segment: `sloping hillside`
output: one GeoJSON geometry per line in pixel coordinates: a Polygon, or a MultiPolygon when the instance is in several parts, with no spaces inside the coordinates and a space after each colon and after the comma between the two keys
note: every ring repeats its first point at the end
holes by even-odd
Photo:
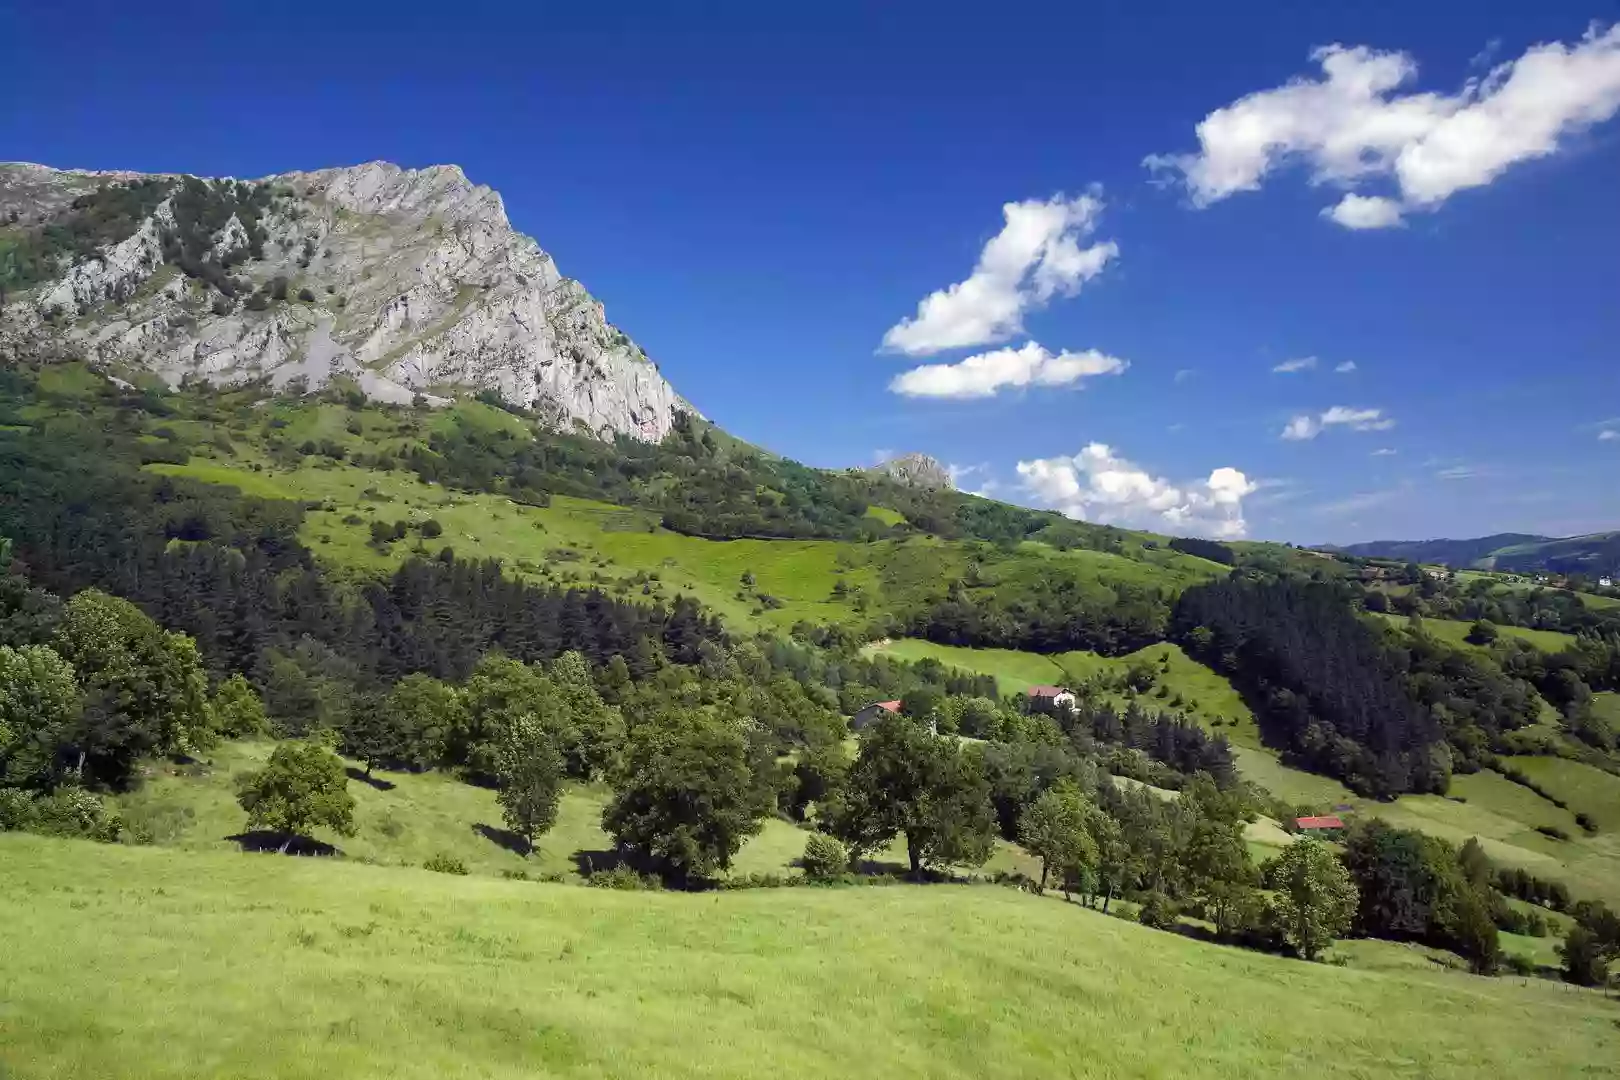
{"type": "Polygon", "coordinates": [[[1535,980],[1481,980],[1431,965],[1418,950],[1379,945],[1358,972],[1250,953],[1163,934],[1055,900],[988,886],[768,890],[702,895],[623,893],[282,858],[134,849],[0,835],[0,976],[7,988],[0,1067],[20,1080],[67,1075],[151,1079],[202,1075],[315,1076],[1001,1077],[1044,1075],[1350,1078],[1403,1074],[1462,1079],[1530,1071],[1541,1076],[1616,1076],[1620,1049],[1615,1007],[1598,996],[1535,980]]]}

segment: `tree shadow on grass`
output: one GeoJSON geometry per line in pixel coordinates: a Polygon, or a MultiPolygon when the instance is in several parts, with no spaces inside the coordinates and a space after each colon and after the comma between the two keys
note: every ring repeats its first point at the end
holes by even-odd
{"type": "Polygon", "coordinates": [[[279,853],[303,856],[334,856],[342,853],[333,845],[308,837],[267,830],[253,830],[225,837],[229,841],[237,843],[244,852],[279,853]]]}
{"type": "Polygon", "coordinates": [[[577,871],[583,878],[595,873],[615,870],[621,866],[627,866],[639,870],[632,862],[625,853],[614,850],[579,849],[571,854],[577,871]]]}
{"type": "Polygon", "coordinates": [[[478,823],[471,826],[472,830],[491,842],[520,856],[527,856],[531,853],[528,843],[518,834],[510,830],[489,825],[485,823],[478,823]]]}
{"type": "Polygon", "coordinates": [[[348,779],[362,782],[379,791],[387,791],[392,790],[397,786],[393,782],[374,776],[368,775],[364,771],[349,765],[345,770],[348,779]]]}
{"type": "Polygon", "coordinates": [[[865,876],[904,876],[910,874],[910,868],[908,864],[890,860],[868,859],[863,858],[854,862],[853,871],[857,874],[865,876]]]}

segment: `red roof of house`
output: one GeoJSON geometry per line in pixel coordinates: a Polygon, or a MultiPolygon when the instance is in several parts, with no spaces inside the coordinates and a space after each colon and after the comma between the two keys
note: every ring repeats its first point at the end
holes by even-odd
{"type": "Polygon", "coordinates": [[[1073,693],[1068,688],[1057,686],[1031,686],[1027,691],[1027,695],[1031,697],[1054,697],[1060,694],[1064,694],[1073,693]]]}
{"type": "Polygon", "coordinates": [[[892,713],[898,713],[901,709],[901,701],[895,699],[894,701],[878,702],[873,704],[892,713]]]}
{"type": "Polygon", "coordinates": [[[1341,829],[1345,827],[1343,820],[1337,816],[1307,816],[1296,819],[1296,825],[1301,829],[1341,829]]]}

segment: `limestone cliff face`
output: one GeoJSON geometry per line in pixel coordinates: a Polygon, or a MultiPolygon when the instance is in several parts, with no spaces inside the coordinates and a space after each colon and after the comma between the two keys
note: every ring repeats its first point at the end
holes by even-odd
{"type": "Polygon", "coordinates": [[[909,453],[882,463],[871,470],[908,486],[926,489],[950,489],[954,487],[949,470],[933,457],[919,453],[909,453]]]}
{"type": "Polygon", "coordinates": [[[140,202],[139,217],[119,218],[90,252],[44,249],[44,270],[13,281],[0,314],[0,345],[44,345],[94,361],[148,366],[173,384],[190,376],[224,384],[266,379],[281,389],[301,378],[312,390],[336,376],[349,376],[375,399],[407,401],[420,393],[434,399],[492,389],[556,424],[607,439],[619,433],[653,441],[665,436],[679,412],[692,411],[635,343],[608,322],[602,305],[577,282],[563,276],[536,242],[512,229],[498,193],[470,182],[456,165],[412,170],[377,162],[351,167],[282,174],[251,182],[62,171],[35,165],[0,165],[0,284],[7,249],[40,251],[42,230],[50,224],[78,227],[116,200],[140,202]],[[143,201],[124,194],[142,183],[143,201]]]}

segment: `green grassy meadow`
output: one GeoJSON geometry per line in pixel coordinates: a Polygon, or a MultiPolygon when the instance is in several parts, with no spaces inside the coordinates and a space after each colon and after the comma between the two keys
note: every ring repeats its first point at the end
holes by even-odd
{"type": "Polygon", "coordinates": [[[586,1077],[1024,1077],[1033,1075],[1338,1078],[1620,1075],[1620,1008],[1596,994],[1538,980],[1479,979],[1409,956],[1406,948],[1358,941],[1356,969],[1308,964],[1160,933],[1060,901],[989,886],[792,889],[700,894],[624,893],[364,866],[342,861],[117,847],[8,834],[0,836],[0,952],[0,1071],[11,1077],[586,1077]]]}
{"type": "MultiPolygon", "coordinates": [[[[1258,746],[1259,739],[1252,712],[1227,679],[1190,658],[1175,643],[1158,643],[1122,657],[1106,657],[1085,650],[1046,655],[1016,650],[948,646],[921,640],[899,638],[869,646],[866,653],[888,655],[911,661],[931,658],[959,670],[996,677],[1000,694],[1020,694],[1033,685],[1078,685],[1096,677],[1118,678],[1136,663],[1150,664],[1156,677],[1155,687],[1140,699],[1146,708],[1169,708],[1169,702],[1179,696],[1183,703],[1177,710],[1207,725],[1222,728],[1232,741],[1258,746]]],[[[1107,695],[1122,705],[1126,699],[1118,693],[1107,695]]]]}
{"type": "Polygon", "coordinates": [[[1602,830],[1620,830],[1620,778],[1590,765],[1557,757],[1525,756],[1508,759],[1517,767],[1550,792],[1570,805],[1575,811],[1588,813],[1602,830]]]}
{"type": "MultiPolygon", "coordinates": [[[[418,867],[430,857],[442,853],[459,859],[473,874],[497,875],[504,871],[522,871],[532,876],[557,875],[577,882],[584,858],[600,866],[613,845],[599,823],[608,792],[602,787],[573,785],[564,793],[555,827],[541,838],[534,855],[522,856],[506,845],[500,809],[492,790],[470,785],[442,772],[401,773],[376,771],[376,785],[353,778],[347,788],[356,801],[354,836],[344,837],[317,830],[314,839],[335,845],[347,858],[380,865],[418,867]]],[[[267,740],[224,742],[208,752],[203,760],[190,765],[153,764],[140,789],[115,799],[128,823],[147,832],[157,844],[194,851],[237,852],[245,818],[234,797],[237,777],[262,766],[275,745],[267,740]]],[[[806,831],[782,819],[771,818],[734,860],[733,873],[800,874],[794,863],[803,853],[806,831]]]]}
{"type": "MultiPolygon", "coordinates": [[[[1029,541],[1005,551],[984,544],[943,541],[923,533],[872,543],[812,540],[709,540],[664,530],[656,513],[559,495],[546,507],[519,505],[500,495],[459,491],[423,482],[410,472],[375,470],[312,455],[291,466],[265,452],[272,438],[292,445],[336,443],[348,453],[401,455],[435,431],[468,428],[527,437],[530,423],[477,401],[463,401],[434,413],[392,412],[311,400],[270,402],[261,408],[241,409],[226,423],[167,416],[149,419],[147,437],[186,446],[193,456],[185,464],[152,463],[150,471],[236,487],[248,494],[310,503],[300,536],[325,563],[365,570],[382,569],[404,560],[419,543],[415,536],[380,551],[369,543],[371,523],[435,519],[444,535],[421,542],[431,553],[449,545],[460,554],[499,557],[515,575],[594,584],[666,600],[679,593],[695,597],[738,629],[784,630],[798,622],[864,624],[877,614],[901,609],[964,575],[970,564],[985,588],[1057,570],[1100,592],[1121,584],[1174,590],[1224,574],[1226,567],[1168,549],[1152,534],[1121,533],[1121,553],[1058,548],[1029,541]]],[[[99,378],[76,365],[55,365],[64,391],[94,389],[99,378]]],[[[889,526],[905,520],[893,509],[873,505],[867,515],[889,526]]]]}
{"type": "MultiPolygon", "coordinates": [[[[1503,864],[1522,867],[1544,877],[1563,880],[1577,896],[1603,899],[1612,905],[1620,902],[1620,834],[1606,831],[1590,836],[1574,823],[1573,815],[1493,772],[1454,776],[1449,796],[1404,795],[1390,803],[1364,803],[1359,812],[1382,818],[1399,827],[1419,829],[1459,845],[1476,836],[1489,857],[1503,864]],[[1537,824],[1561,828],[1571,839],[1558,840],[1536,831],[1537,824]]],[[[1613,814],[1617,808],[1611,803],[1607,812],[1613,814]]]]}
{"type": "MultiPolygon", "coordinates": [[[[1559,652],[1576,641],[1574,635],[1557,631],[1541,630],[1514,626],[1502,625],[1497,627],[1501,637],[1524,640],[1546,652],[1559,652]]],[[[1432,618],[1422,618],[1422,625],[1427,632],[1442,641],[1462,648],[1485,648],[1485,646],[1476,646],[1466,640],[1474,623],[1467,621],[1432,618]]],[[[1409,623],[1408,617],[1392,614],[1382,614],[1382,618],[1404,629],[1409,623]]]]}

